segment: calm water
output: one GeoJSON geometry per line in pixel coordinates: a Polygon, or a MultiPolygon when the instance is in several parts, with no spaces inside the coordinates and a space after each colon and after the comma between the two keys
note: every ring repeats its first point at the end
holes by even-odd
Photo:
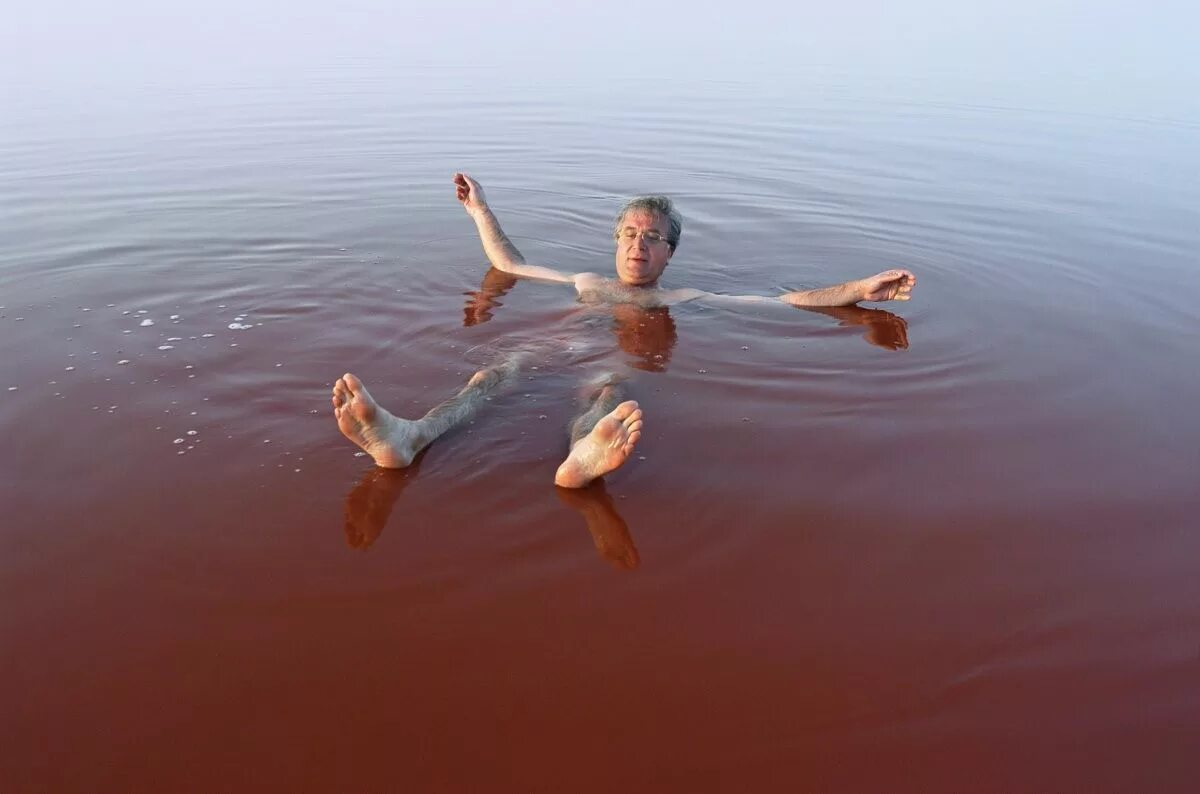
{"type": "Polygon", "coordinates": [[[398,80],[354,72],[309,82],[118,93],[80,102],[28,98],[0,130],[0,430],[5,440],[0,543],[0,757],[8,791],[408,791],[1189,790],[1200,773],[1199,376],[1199,131],[1196,123],[919,99],[836,83],[622,82],[485,87],[474,75],[430,71],[398,80]],[[572,271],[612,269],[611,217],[624,196],[655,190],[675,197],[686,221],[665,285],[768,295],[908,266],[920,279],[912,302],[828,315],[780,307],[583,307],[570,290],[491,275],[449,181],[456,169],[474,174],[526,258],[572,271]],[[444,436],[405,473],[375,471],[335,430],[327,399],[333,378],[352,370],[396,413],[417,417],[499,352],[535,348],[540,363],[471,426],[444,436]],[[606,368],[628,372],[647,430],[633,460],[602,487],[569,496],[552,487],[580,382],[606,368]]]}

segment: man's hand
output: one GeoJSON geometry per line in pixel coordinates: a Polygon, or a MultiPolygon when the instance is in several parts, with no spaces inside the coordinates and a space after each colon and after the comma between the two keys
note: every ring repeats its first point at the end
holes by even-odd
{"type": "Polygon", "coordinates": [[[463,173],[455,173],[453,179],[456,190],[456,197],[463,205],[466,212],[472,217],[488,208],[483,189],[475,180],[463,173]]]}
{"type": "Polygon", "coordinates": [[[916,282],[916,276],[909,271],[901,269],[892,269],[861,280],[858,285],[861,290],[861,296],[859,300],[876,302],[892,300],[905,301],[910,300],[912,290],[916,282]]]}

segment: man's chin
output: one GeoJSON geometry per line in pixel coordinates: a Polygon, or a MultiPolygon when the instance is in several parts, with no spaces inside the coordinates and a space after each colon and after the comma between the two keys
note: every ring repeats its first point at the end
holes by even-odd
{"type": "Polygon", "coordinates": [[[653,283],[657,280],[647,272],[635,271],[627,271],[619,274],[620,280],[625,284],[631,286],[645,286],[653,283]]]}

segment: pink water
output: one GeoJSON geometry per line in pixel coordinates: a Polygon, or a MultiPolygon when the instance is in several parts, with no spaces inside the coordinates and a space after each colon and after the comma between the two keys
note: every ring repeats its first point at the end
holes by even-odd
{"type": "Polygon", "coordinates": [[[0,541],[0,758],[8,791],[390,791],[1183,790],[1200,773],[1200,619],[1197,404],[1194,189],[1173,174],[1191,132],[1110,120],[1084,133],[1068,118],[950,108],[687,95],[667,109],[616,120],[586,97],[540,104],[498,100],[491,144],[459,140],[455,106],[429,101],[420,114],[380,94],[331,94],[302,106],[209,99],[214,108],[159,120],[154,135],[123,127],[57,142],[12,137],[2,195],[12,225],[0,266],[0,424],[5,442],[0,541]],[[908,265],[921,279],[912,303],[829,316],[782,307],[581,307],[569,290],[490,275],[448,177],[464,166],[484,182],[501,222],[529,259],[576,271],[610,268],[609,220],[624,195],[652,188],[676,196],[685,218],[683,243],[666,276],[669,284],[766,295],[908,265]],[[378,472],[339,435],[328,412],[329,385],[353,370],[393,412],[415,417],[455,390],[489,357],[530,347],[539,367],[401,473],[378,472]],[[646,432],[631,462],[599,487],[566,495],[552,485],[581,382],[603,370],[621,370],[646,414],[646,432]],[[1054,153],[1083,134],[1100,154],[1062,161],[1054,153]]]}

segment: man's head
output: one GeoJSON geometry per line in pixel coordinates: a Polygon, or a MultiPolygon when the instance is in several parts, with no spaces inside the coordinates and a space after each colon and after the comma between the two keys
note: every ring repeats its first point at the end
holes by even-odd
{"type": "Polygon", "coordinates": [[[617,215],[614,233],[617,243],[615,262],[618,277],[622,283],[637,286],[649,286],[655,284],[665,269],[678,244],[683,221],[669,198],[662,196],[641,196],[628,200],[617,215]]]}

